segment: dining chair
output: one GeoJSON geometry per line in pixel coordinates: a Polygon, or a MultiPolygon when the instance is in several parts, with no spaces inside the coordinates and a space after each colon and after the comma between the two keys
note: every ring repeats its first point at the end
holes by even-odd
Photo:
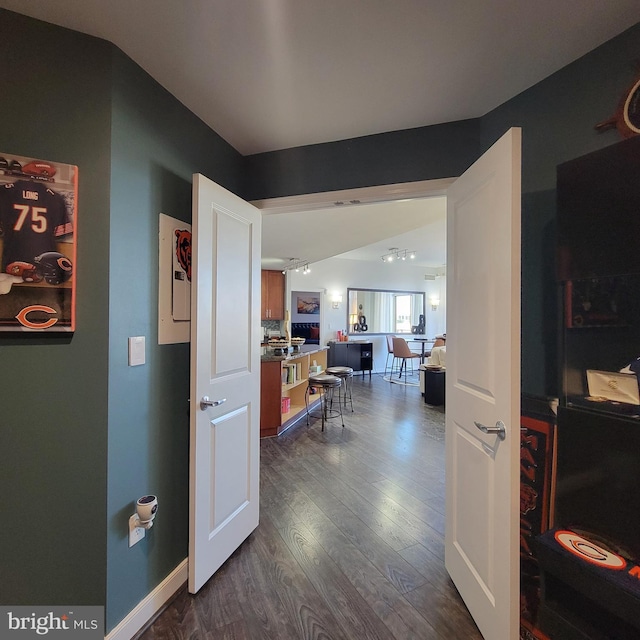
{"type": "Polygon", "coordinates": [[[385,380],[387,377],[387,370],[389,370],[389,360],[391,356],[391,367],[389,375],[391,376],[393,372],[393,363],[395,360],[393,353],[393,336],[387,333],[386,337],[388,353],[383,377],[385,380]]]}
{"type": "Polygon", "coordinates": [[[412,372],[413,370],[413,359],[421,359],[421,354],[412,352],[409,347],[405,339],[403,338],[393,337],[393,349],[394,359],[398,359],[402,360],[399,372],[398,378],[401,378],[403,369],[404,369],[404,374],[405,384],[407,381],[407,365],[409,361],[412,366],[412,372]]]}

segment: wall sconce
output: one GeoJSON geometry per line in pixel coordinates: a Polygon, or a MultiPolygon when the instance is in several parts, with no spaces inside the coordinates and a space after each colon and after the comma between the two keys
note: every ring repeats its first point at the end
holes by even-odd
{"type": "Polygon", "coordinates": [[[332,308],[334,309],[338,309],[340,308],[340,304],[343,300],[343,298],[342,294],[337,293],[333,293],[331,298],[332,304],[332,308]]]}
{"type": "Polygon", "coordinates": [[[440,303],[439,297],[435,296],[431,296],[429,299],[431,305],[432,311],[436,311],[440,303]]]}
{"type": "Polygon", "coordinates": [[[411,251],[406,249],[389,248],[389,253],[382,256],[381,258],[383,262],[389,263],[395,261],[405,261],[407,258],[412,260],[415,259],[416,255],[415,251],[411,251]]]}

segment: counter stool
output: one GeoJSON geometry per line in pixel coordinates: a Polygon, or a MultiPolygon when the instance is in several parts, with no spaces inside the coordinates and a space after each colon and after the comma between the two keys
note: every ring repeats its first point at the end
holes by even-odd
{"type": "Polygon", "coordinates": [[[324,425],[326,420],[340,415],[343,429],[344,423],[342,411],[342,405],[339,398],[337,411],[331,409],[334,391],[342,386],[342,380],[338,376],[321,373],[322,374],[313,375],[308,378],[308,385],[305,394],[305,401],[307,416],[307,425],[309,425],[309,396],[311,388],[316,388],[322,390],[321,403],[321,415],[322,425],[321,430],[324,431],[324,425]]]}
{"type": "Polygon", "coordinates": [[[352,390],[352,384],[354,373],[353,368],[346,366],[334,366],[326,369],[325,373],[339,377],[342,381],[342,386],[339,390],[339,396],[344,395],[344,406],[347,407],[347,399],[349,399],[351,410],[353,413],[352,390]]]}

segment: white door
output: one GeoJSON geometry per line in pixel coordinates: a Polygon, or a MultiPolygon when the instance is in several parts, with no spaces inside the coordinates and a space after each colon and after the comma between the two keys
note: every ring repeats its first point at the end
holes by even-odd
{"type": "Polygon", "coordinates": [[[198,173],[193,177],[191,359],[189,592],[195,593],[258,525],[259,507],[260,318],[260,271],[261,215],[256,208],[198,173]]]}
{"type": "Polygon", "coordinates": [[[520,440],[520,182],[521,130],[511,129],[448,189],[447,234],[447,368],[446,391],[446,567],[482,634],[488,640],[512,640],[518,637],[519,595],[519,462],[520,440]]]}

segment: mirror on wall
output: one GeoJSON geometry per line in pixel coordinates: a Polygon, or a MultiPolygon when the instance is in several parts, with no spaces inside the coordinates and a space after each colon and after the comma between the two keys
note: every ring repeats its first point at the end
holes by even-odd
{"type": "Polygon", "coordinates": [[[356,289],[348,288],[347,322],[348,331],[351,335],[379,333],[408,334],[423,334],[425,329],[425,293],[418,291],[377,290],[373,289],[356,289]]]}

